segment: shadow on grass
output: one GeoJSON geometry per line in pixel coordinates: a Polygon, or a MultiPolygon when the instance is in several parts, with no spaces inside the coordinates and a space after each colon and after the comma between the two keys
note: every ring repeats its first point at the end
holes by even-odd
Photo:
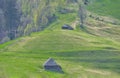
{"type": "Polygon", "coordinates": [[[51,55],[61,59],[61,60],[65,60],[75,62],[88,66],[100,69],[110,70],[115,72],[120,73],[120,52],[116,51],[98,50],[100,51],[96,50],[98,51],[88,51],[74,52],[60,52],[51,54],[51,55]]]}
{"type": "Polygon", "coordinates": [[[120,53],[119,51],[101,50],[95,50],[93,51],[86,51],[70,52],[34,52],[36,51],[32,52],[16,52],[8,53],[10,52],[3,54],[5,53],[1,53],[1,59],[2,57],[11,58],[16,57],[20,59],[23,58],[28,59],[32,58],[32,59],[34,58],[36,60],[45,59],[51,57],[55,58],[57,61],[57,59],[62,60],[73,62],[75,62],[75,64],[79,64],[87,67],[89,66],[95,68],[108,70],[113,71],[119,73],[120,73],[120,53]]]}
{"type": "Polygon", "coordinates": [[[66,74],[65,73],[64,71],[60,71],[52,70],[46,70],[44,71],[50,72],[62,74],[66,74]]]}

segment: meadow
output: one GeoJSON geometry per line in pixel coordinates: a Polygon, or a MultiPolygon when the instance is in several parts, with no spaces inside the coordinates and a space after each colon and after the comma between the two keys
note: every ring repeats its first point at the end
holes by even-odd
{"type": "MultiPolygon", "coordinates": [[[[71,25],[76,22],[78,18],[77,13],[73,13],[63,14],[57,13],[57,17],[59,17],[59,18],[43,31],[39,32],[33,33],[28,36],[21,37],[15,40],[10,41],[3,44],[0,44],[0,78],[107,78],[120,78],[120,44],[119,40],[116,40],[116,38],[120,39],[118,31],[116,31],[117,33],[112,32],[109,34],[113,35],[115,34],[117,35],[113,38],[105,33],[103,33],[100,31],[96,31],[96,29],[91,29],[87,28],[88,31],[89,29],[89,33],[84,31],[78,27],[79,25],[80,24],[76,25],[75,29],[71,31],[72,30],[62,30],[61,27],[62,25],[67,24],[71,25]],[[53,72],[44,70],[43,65],[46,60],[51,57],[61,66],[64,73],[53,72]],[[96,35],[96,33],[99,33],[101,35],[96,35]],[[90,34],[94,32],[95,32],[95,34],[90,34]]],[[[100,26],[95,23],[95,22],[99,22],[93,19],[90,19],[89,23],[91,26],[91,24],[96,27],[100,28],[100,26]],[[94,20],[94,22],[90,22],[92,20],[94,20]]],[[[119,28],[114,28],[114,26],[114,25],[106,23],[101,23],[101,27],[102,25],[109,26],[111,26],[111,29],[109,31],[113,29],[118,30],[119,28]]],[[[99,7],[98,3],[93,5],[95,5],[99,7]]],[[[106,0],[105,2],[109,1],[110,0],[106,0]]],[[[91,8],[90,6],[90,10],[92,10],[91,8]]],[[[105,14],[104,11],[103,14],[105,14]]]]}

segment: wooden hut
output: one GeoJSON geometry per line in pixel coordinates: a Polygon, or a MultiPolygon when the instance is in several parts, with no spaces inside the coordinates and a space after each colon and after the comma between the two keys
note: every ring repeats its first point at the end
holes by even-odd
{"type": "Polygon", "coordinates": [[[61,66],[56,63],[54,59],[50,58],[44,63],[44,69],[47,70],[52,71],[61,72],[62,70],[61,66]]]}

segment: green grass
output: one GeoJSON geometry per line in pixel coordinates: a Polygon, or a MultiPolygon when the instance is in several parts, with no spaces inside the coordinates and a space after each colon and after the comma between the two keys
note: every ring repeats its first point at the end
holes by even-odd
{"type": "Polygon", "coordinates": [[[104,51],[100,50],[102,51],[88,51],[70,52],[41,52],[43,51],[37,52],[17,52],[5,52],[0,54],[0,77],[3,78],[62,78],[76,78],[80,77],[85,78],[105,78],[105,77],[112,78],[118,78],[120,77],[118,73],[119,73],[119,65],[120,65],[119,61],[120,53],[118,52],[104,51]],[[64,74],[52,72],[46,71],[43,68],[43,64],[49,57],[53,57],[62,67],[64,72],[64,74]],[[116,71],[117,73],[115,73],[116,71]]]}
{"type": "MultiPolygon", "coordinates": [[[[77,29],[72,31],[68,30],[63,30],[62,31],[61,26],[65,24],[70,24],[70,25],[75,22],[77,17],[76,14],[77,13],[61,14],[57,13],[58,19],[53,23],[45,30],[41,32],[32,33],[30,36],[22,37],[20,38],[4,44],[0,45],[1,52],[0,53],[0,78],[107,78],[120,78],[120,47],[120,42],[115,39],[120,37],[116,36],[118,37],[113,38],[109,37],[109,35],[104,34],[100,31],[95,32],[97,31],[94,29],[89,29],[88,28],[89,32],[93,32],[98,33],[103,35],[94,35],[77,29]],[[55,59],[59,65],[61,65],[64,72],[65,73],[60,73],[48,71],[45,71],[43,67],[44,62],[49,58],[50,57],[51,57],[55,59]]],[[[89,23],[93,25],[96,27],[100,28],[98,24],[94,24],[98,21],[94,21],[89,23]]],[[[114,32],[111,32],[111,36],[119,32],[118,31],[114,32]]],[[[118,29],[119,31],[119,28],[114,28],[114,30],[118,29]]],[[[99,25],[103,25],[105,24],[101,24],[99,25]]],[[[113,27],[115,26],[109,25],[113,27]]],[[[108,25],[109,24],[106,24],[104,25],[108,25]]]]}
{"type": "Polygon", "coordinates": [[[89,10],[98,14],[106,16],[110,16],[115,18],[120,19],[120,13],[119,15],[120,11],[120,8],[119,10],[120,5],[119,7],[120,0],[114,0],[116,1],[110,0],[91,0],[91,2],[89,6],[88,7],[89,10]]]}

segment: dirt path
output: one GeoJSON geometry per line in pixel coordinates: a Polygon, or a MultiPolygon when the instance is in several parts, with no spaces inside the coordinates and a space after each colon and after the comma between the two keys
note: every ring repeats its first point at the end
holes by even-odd
{"type": "Polygon", "coordinates": [[[98,74],[103,75],[110,75],[112,73],[109,72],[101,71],[90,69],[85,69],[85,71],[86,71],[98,74]]]}
{"type": "Polygon", "coordinates": [[[79,22],[77,19],[76,21],[74,21],[71,25],[75,30],[76,28],[76,27],[79,22]]]}

